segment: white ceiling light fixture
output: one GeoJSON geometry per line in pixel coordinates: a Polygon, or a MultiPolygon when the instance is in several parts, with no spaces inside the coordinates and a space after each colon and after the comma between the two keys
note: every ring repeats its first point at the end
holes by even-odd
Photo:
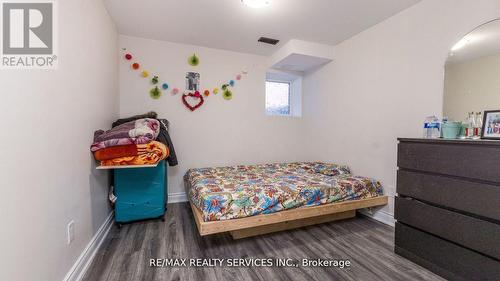
{"type": "Polygon", "coordinates": [[[466,37],[465,37],[458,42],[452,47],[451,51],[456,51],[464,47],[471,42],[471,39],[466,37]]]}
{"type": "Polygon", "coordinates": [[[270,1],[268,0],[241,0],[242,3],[249,7],[254,8],[261,8],[269,5],[270,3],[270,1]]]}

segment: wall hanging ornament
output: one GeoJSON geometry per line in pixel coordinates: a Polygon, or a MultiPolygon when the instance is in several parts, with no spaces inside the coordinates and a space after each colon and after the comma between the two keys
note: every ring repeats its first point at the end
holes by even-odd
{"type": "Polygon", "coordinates": [[[188,63],[192,66],[196,66],[198,65],[200,61],[198,57],[197,58],[196,54],[194,54],[188,58],[188,63]]]}
{"type": "Polygon", "coordinates": [[[192,111],[196,110],[197,109],[203,105],[204,101],[203,96],[198,93],[200,92],[196,92],[194,93],[183,94],[182,96],[182,100],[185,106],[192,111]],[[195,101],[193,102],[195,103],[190,103],[190,101],[195,101]],[[188,102],[188,97],[190,100],[188,102]]]}
{"type": "Polygon", "coordinates": [[[223,98],[226,100],[231,100],[233,96],[233,93],[228,89],[226,89],[223,94],[223,98]]]}
{"type": "Polygon", "coordinates": [[[159,99],[161,96],[161,92],[159,88],[157,87],[159,86],[155,86],[154,88],[150,90],[150,94],[151,98],[155,99],[159,99]]]}
{"type": "MultiPolygon", "coordinates": [[[[188,72],[186,75],[186,85],[187,93],[182,95],[182,101],[186,107],[193,111],[200,107],[204,102],[203,96],[209,97],[211,92],[208,90],[204,90],[202,95],[200,92],[200,74],[195,72],[188,72]]],[[[235,80],[241,80],[243,75],[248,74],[248,70],[244,69],[239,73],[237,74],[234,79],[229,80],[228,83],[221,85],[222,95],[225,100],[231,100],[233,97],[233,93],[228,87],[235,87],[235,80]]],[[[155,87],[149,91],[151,98],[158,99],[162,96],[162,90],[166,90],[170,88],[167,83],[158,84],[159,82],[159,77],[155,75],[150,80],[155,87]]],[[[188,58],[188,63],[193,66],[197,66],[200,62],[199,57],[194,54],[188,58]]],[[[125,60],[131,60],[135,57],[130,53],[126,53],[123,56],[125,60]]],[[[141,67],[140,63],[134,62],[131,66],[132,69],[139,70],[141,67]]],[[[145,78],[150,76],[149,71],[144,70],[139,73],[140,75],[145,78]]],[[[174,95],[178,94],[181,90],[175,87],[170,91],[174,95]]],[[[218,87],[212,89],[212,94],[216,95],[221,91],[218,87]]],[[[126,47],[121,49],[126,52],[126,47]]]]}

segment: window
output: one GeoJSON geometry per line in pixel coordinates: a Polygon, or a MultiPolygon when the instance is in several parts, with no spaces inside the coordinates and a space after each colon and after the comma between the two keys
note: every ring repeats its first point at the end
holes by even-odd
{"type": "Polygon", "coordinates": [[[291,116],[290,95],[290,82],[284,82],[267,80],[266,83],[266,113],[270,115],[291,116]]]}

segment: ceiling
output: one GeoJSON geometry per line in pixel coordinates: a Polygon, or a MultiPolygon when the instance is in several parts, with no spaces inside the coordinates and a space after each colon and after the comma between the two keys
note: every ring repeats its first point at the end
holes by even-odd
{"type": "Polygon", "coordinates": [[[238,0],[103,0],[110,14],[116,23],[120,34],[126,35],[202,46],[263,55],[269,55],[290,39],[296,39],[334,45],[372,26],[420,1],[421,0],[270,0],[270,5],[263,8],[251,8],[244,5],[238,0]],[[277,46],[265,45],[256,41],[261,35],[282,40],[277,46]]]}
{"type": "Polygon", "coordinates": [[[462,47],[455,50],[451,50],[447,62],[447,64],[464,62],[488,56],[500,54],[500,20],[496,20],[480,26],[465,36],[456,44],[462,44],[462,47]]]}

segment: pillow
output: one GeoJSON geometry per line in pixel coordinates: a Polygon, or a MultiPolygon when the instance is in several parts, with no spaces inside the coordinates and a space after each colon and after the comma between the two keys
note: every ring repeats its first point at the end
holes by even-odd
{"type": "Polygon", "coordinates": [[[340,165],[328,163],[316,163],[315,167],[312,169],[317,173],[318,173],[329,176],[337,176],[347,174],[351,174],[350,168],[348,166],[344,165],[340,165]]]}

